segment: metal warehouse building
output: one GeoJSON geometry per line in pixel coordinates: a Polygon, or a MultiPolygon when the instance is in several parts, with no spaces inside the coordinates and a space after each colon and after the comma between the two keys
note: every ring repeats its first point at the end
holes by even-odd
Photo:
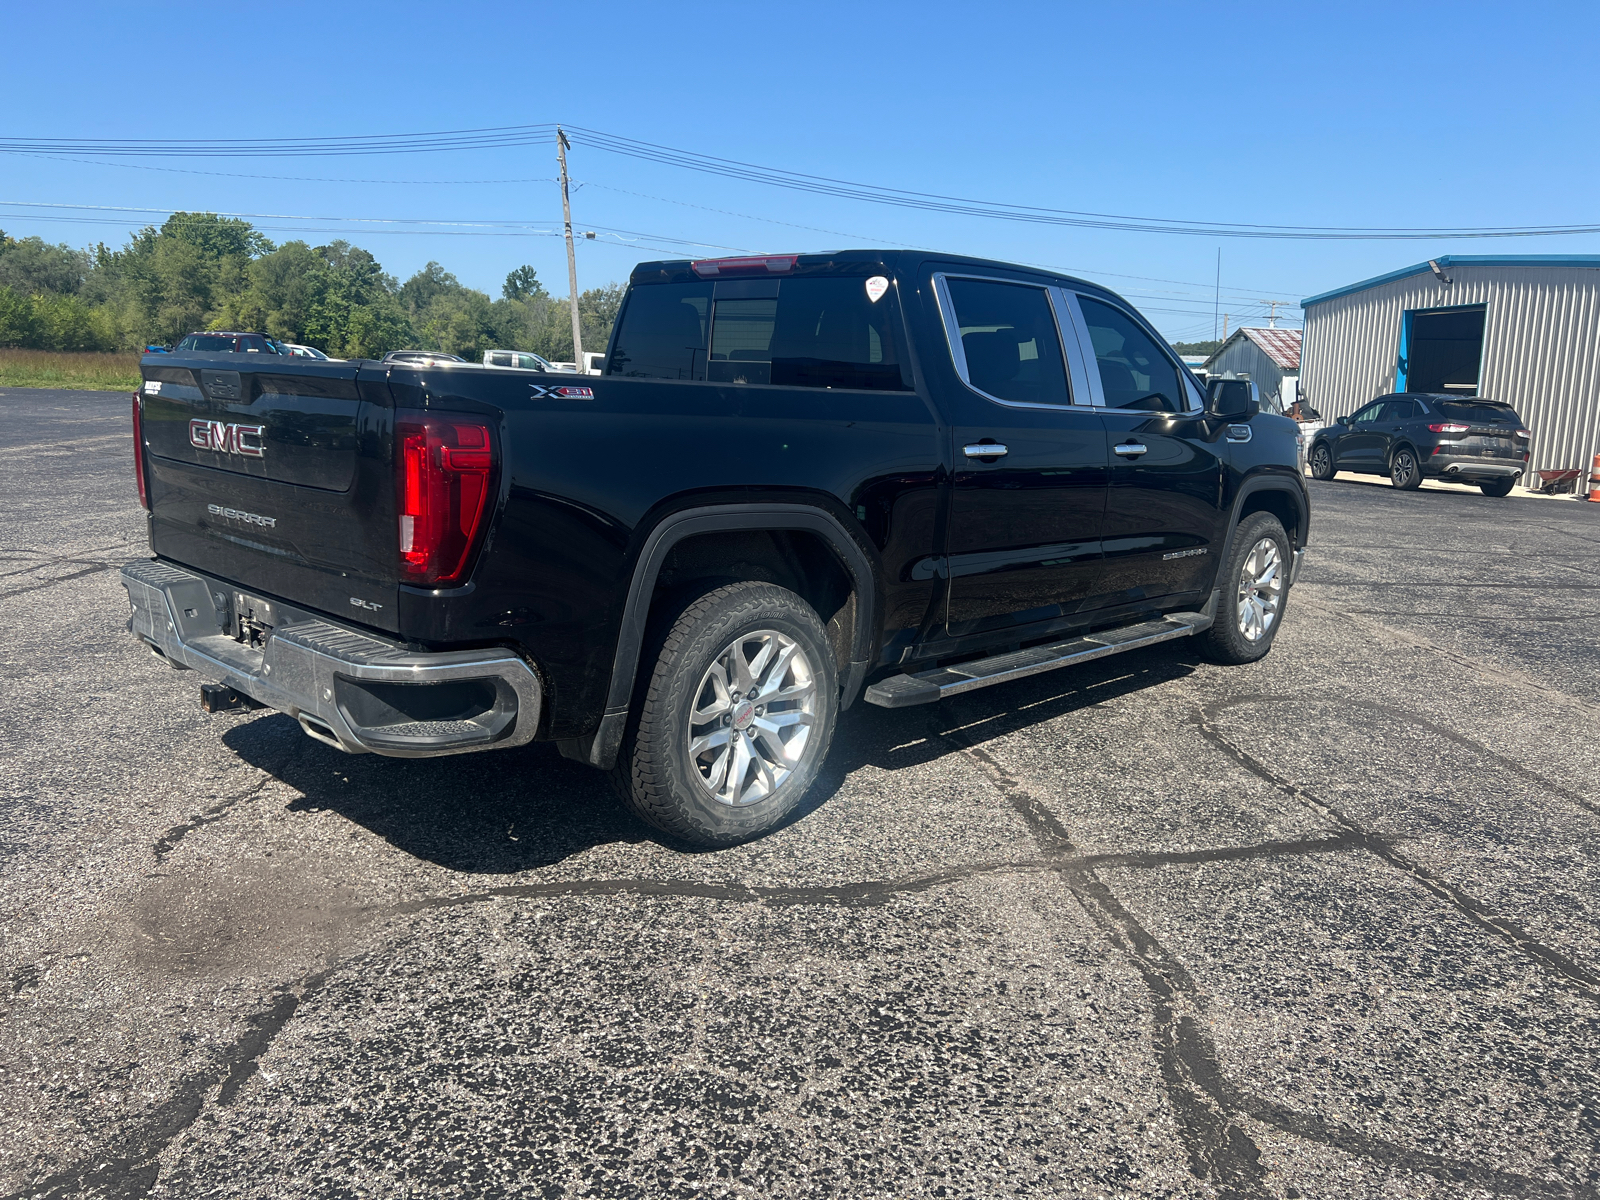
{"type": "Polygon", "coordinates": [[[1301,330],[1246,327],[1236,331],[1204,363],[1202,369],[1208,377],[1245,378],[1255,382],[1262,395],[1278,398],[1278,408],[1287,409],[1295,402],[1301,355],[1301,330]]]}
{"type": "Polygon", "coordinates": [[[1327,421],[1350,413],[1377,396],[1398,390],[1479,395],[1511,404],[1533,432],[1531,470],[1588,466],[1600,446],[1600,256],[1446,256],[1305,299],[1301,394],[1327,421]]]}

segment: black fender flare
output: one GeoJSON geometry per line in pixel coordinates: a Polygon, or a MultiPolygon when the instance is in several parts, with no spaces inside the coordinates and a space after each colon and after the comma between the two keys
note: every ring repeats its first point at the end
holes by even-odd
{"type": "Polygon", "coordinates": [[[650,531],[636,558],[619,628],[605,710],[595,734],[558,743],[563,755],[602,769],[611,769],[620,749],[632,701],[656,581],[671,549],[685,538],[711,533],[745,530],[806,530],[820,535],[836,553],[851,578],[856,597],[856,617],[849,663],[841,678],[841,709],[850,707],[859,692],[871,662],[877,627],[878,588],[871,558],[840,520],[824,509],[798,503],[734,503],[691,508],[668,514],[650,531]]]}

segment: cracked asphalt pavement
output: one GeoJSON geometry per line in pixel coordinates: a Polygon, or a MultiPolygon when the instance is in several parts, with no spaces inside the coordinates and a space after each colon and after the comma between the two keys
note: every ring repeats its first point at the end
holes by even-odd
{"type": "Polygon", "coordinates": [[[116,567],[145,551],[123,394],[0,391],[0,664],[0,1197],[992,1197],[1600,1197],[1600,506],[1315,482],[1312,553],[1273,654],[1252,668],[1216,668],[1171,644],[898,713],[856,706],[801,817],[764,841],[716,853],[684,853],[621,813],[596,774],[542,746],[423,762],[340,755],[276,713],[202,714],[194,675],[171,671],[129,639],[116,567]]]}

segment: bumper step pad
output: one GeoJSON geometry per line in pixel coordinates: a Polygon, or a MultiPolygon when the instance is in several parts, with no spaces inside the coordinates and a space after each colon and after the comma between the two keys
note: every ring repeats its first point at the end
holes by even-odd
{"type": "Polygon", "coordinates": [[[863,697],[868,703],[887,708],[900,708],[936,702],[949,696],[1184,637],[1209,629],[1211,618],[1198,612],[1173,613],[1155,620],[1079,636],[1070,639],[913,674],[904,674],[886,679],[867,687],[863,697]]]}

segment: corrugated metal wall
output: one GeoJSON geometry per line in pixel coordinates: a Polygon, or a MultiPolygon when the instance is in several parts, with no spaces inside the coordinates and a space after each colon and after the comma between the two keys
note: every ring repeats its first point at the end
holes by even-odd
{"type": "Polygon", "coordinates": [[[1305,310],[1301,389],[1326,421],[1350,414],[1371,399],[1393,389],[1403,311],[1485,303],[1486,317],[1479,394],[1512,404],[1534,434],[1530,470],[1577,467],[1587,470],[1600,445],[1600,270],[1580,267],[1535,267],[1453,264],[1447,271],[1454,283],[1446,288],[1429,271],[1314,304],[1305,310]]]}
{"type": "Polygon", "coordinates": [[[1208,374],[1221,375],[1230,371],[1240,375],[1247,374],[1263,393],[1278,394],[1284,372],[1262,349],[1246,337],[1240,337],[1226,345],[1208,365],[1208,374]]]}

